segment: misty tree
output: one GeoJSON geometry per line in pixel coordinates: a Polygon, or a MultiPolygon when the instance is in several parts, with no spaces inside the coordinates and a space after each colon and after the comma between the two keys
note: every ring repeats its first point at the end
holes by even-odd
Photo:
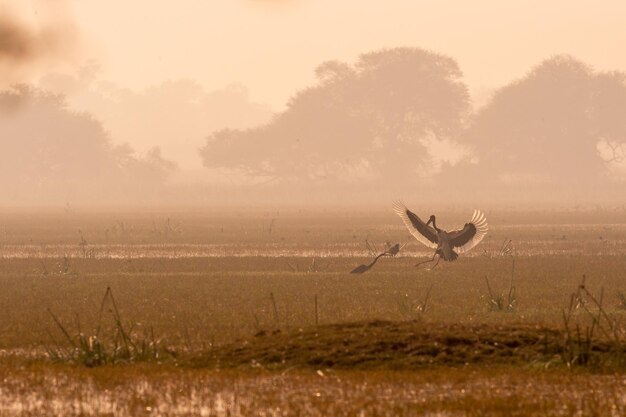
{"type": "MultiPolygon", "coordinates": [[[[611,163],[622,163],[626,131],[623,115],[626,114],[626,86],[623,73],[600,73],[583,63],[569,56],[555,56],[541,63],[520,80],[513,82],[497,91],[490,102],[476,114],[464,137],[468,144],[474,148],[478,163],[474,165],[474,171],[480,173],[483,180],[493,183],[528,185],[570,184],[574,186],[591,185],[606,178],[611,163]]],[[[457,166],[457,170],[472,171],[468,163],[457,166]]]]}
{"type": "Polygon", "coordinates": [[[3,190],[2,199],[13,202],[41,202],[92,201],[109,202],[130,196],[135,198],[162,185],[166,174],[172,167],[155,151],[143,158],[137,158],[128,146],[113,147],[101,124],[88,114],[74,112],[68,109],[62,96],[22,85],[0,92],[0,186],[3,190]]]}
{"type": "Polygon", "coordinates": [[[606,162],[608,167],[620,169],[622,174],[626,174],[626,124],[623,119],[626,112],[626,73],[620,72],[597,73],[594,81],[595,91],[594,104],[590,110],[590,117],[594,120],[596,129],[595,134],[598,140],[598,148],[601,158],[606,162]]]}
{"type": "Polygon", "coordinates": [[[285,111],[275,116],[270,123],[249,130],[223,130],[211,134],[201,152],[205,166],[243,172],[253,176],[291,180],[319,182],[328,179],[347,182],[359,180],[404,182],[414,180],[422,171],[430,169],[429,143],[436,140],[455,138],[461,130],[469,111],[469,99],[466,87],[461,81],[461,72],[456,62],[451,58],[417,48],[397,48],[362,54],[354,65],[336,61],[325,62],[316,69],[317,84],[296,93],[289,101],[285,111]]]}

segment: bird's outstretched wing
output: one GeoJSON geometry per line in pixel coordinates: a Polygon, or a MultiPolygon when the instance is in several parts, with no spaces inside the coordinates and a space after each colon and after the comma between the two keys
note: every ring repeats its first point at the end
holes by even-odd
{"type": "Polygon", "coordinates": [[[481,242],[481,241],[487,233],[488,229],[488,225],[484,215],[480,210],[475,210],[472,218],[469,223],[466,223],[463,229],[453,231],[449,232],[450,244],[457,253],[463,253],[468,251],[481,242]]]}
{"type": "Polygon", "coordinates": [[[415,214],[408,210],[404,204],[400,202],[396,202],[393,207],[394,211],[400,216],[410,233],[420,242],[430,248],[436,248],[438,245],[438,237],[436,232],[433,227],[428,226],[415,214]]]}

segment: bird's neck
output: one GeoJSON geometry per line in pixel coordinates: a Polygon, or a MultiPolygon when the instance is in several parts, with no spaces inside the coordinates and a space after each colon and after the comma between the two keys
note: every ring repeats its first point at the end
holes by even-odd
{"type": "Polygon", "coordinates": [[[437,227],[436,223],[436,220],[434,219],[433,218],[432,224],[434,229],[438,232],[441,230],[437,227]]]}

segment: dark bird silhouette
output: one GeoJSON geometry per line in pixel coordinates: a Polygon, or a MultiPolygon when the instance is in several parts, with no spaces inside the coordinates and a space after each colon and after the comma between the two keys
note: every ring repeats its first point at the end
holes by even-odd
{"type": "Polygon", "coordinates": [[[384,252],[380,253],[370,264],[364,264],[360,265],[351,271],[352,274],[360,274],[366,272],[373,267],[376,262],[382,257],[387,256],[394,256],[398,254],[401,248],[399,244],[395,244],[384,252]]]}
{"type": "Polygon", "coordinates": [[[487,233],[488,229],[488,225],[484,215],[480,210],[475,210],[471,220],[461,229],[450,231],[446,231],[438,228],[436,224],[436,219],[433,214],[425,224],[417,215],[409,210],[402,203],[398,202],[394,204],[394,210],[402,219],[409,232],[420,242],[430,248],[436,249],[432,259],[416,264],[415,266],[425,263],[434,261],[437,256],[437,262],[432,268],[436,267],[442,257],[446,261],[452,261],[456,260],[459,254],[467,252],[479,243],[487,233]]]}

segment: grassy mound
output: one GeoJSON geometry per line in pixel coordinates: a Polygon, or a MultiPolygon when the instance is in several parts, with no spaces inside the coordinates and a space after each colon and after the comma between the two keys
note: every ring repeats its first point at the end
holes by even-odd
{"type": "MultiPolygon", "coordinates": [[[[191,366],[228,368],[241,367],[290,368],[401,369],[410,369],[440,365],[491,364],[521,364],[535,361],[544,363],[559,358],[563,348],[563,335],[557,330],[533,325],[456,325],[428,324],[421,322],[403,322],[373,321],[357,323],[329,325],[288,332],[261,332],[252,338],[223,346],[189,360],[191,366]]],[[[598,344],[594,349],[601,351],[606,349],[598,344]]]]}

